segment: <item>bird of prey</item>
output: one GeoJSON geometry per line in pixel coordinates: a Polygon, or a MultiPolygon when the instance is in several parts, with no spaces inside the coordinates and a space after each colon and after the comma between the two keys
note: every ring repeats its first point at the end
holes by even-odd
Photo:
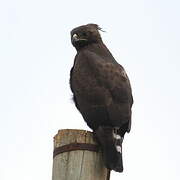
{"type": "Polygon", "coordinates": [[[70,86],[73,93],[73,99],[78,110],[79,110],[87,124],[93,131],[97,140],[102,148],[104,163],[107,168],[119,172],[123,172],[122,151],[122,144],[125,133],[130,131],[131,127],[131,109],[133,102],[132,92],[129,79],[124,69],[114,58],[103,42],[99,32],[102,29],[96,24],[88,24],[74,28],[71,32],[71,39],[72,45],[76,48],[77,52],[75,57],[73,66],[70,73],[70,86]]]}

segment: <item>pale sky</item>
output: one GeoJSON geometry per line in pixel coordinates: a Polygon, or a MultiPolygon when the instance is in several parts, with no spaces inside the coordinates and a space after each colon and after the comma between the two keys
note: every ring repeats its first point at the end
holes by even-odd
{"type": "Polygon", "coordinates": [[[52,175],[53,137],[59,129],[69,128],[78,129],[89,129],[80,114],[76,109],[71,99],[72,95],[69,86],[69,73],[76,52],[70,42],[70,32],[72,28],[89,23],[98,23],[107,33],[101,33],[104,42],[113,54],[116,60],[125,67],[131,81],[134,99],[132,122],[132,131],[126,135],[123,146],[124,172],[120,174],[112,171],[111,180],[180,180],[180,174],[180,95],[180,34],[180,0],[174,0],[115,0],[108,1],[96,0],[87,1],[79,0],[74,1],[64,0],[33,0],[29,1],[21,0],[0,0],[0,145],[0,180],[7,180],[15,179],[22,180],[50,180],[52,175]]]}

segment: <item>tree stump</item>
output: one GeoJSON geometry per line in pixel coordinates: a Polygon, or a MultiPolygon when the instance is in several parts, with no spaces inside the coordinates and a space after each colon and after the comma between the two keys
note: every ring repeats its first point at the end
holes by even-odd
{"type": "Polygon", "coordinates": [[[98,146],[96,142],[94,141],[93,137],[93,133],[88,131],[80,130],[64,129],[66,130],[59,130],[57,135],[55,135],[54,140],[54,148],[53,167],[52,180],[109,180],[110,172],[104,165],[103,162],[102,157],[102,153],[99,149],[98,151],[98,146]]]}

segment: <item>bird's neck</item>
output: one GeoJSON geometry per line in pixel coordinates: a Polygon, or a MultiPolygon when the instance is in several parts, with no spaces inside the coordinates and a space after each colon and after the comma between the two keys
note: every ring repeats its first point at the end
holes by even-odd
{"type": "Polygon", "coordinates": [[[81,52],[85,50],[87,50],[95,53],[103,58],[108,59],[114,60],[115,61],[114,57],[113,56],[106,46],[103,42],[99,43],[96,43],[90,44],[86,46],[85,46],[78,51],[81,52]]]}

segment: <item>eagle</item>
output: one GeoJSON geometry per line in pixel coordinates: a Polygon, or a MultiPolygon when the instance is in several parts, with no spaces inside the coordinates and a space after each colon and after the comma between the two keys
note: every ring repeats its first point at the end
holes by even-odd
{"type": "Polygon", "coordinates": [[[109,170],[113,170],[119,172],[123,172],[122,149],[122,143],[126,132],[130,132],[131,126],[131,109],[133,102],[132,92],[130,82],[125,70],[116,60],[103,42],[99,31],[102,30],[97,24],[87,24],[74,28],[71,32],[71,42],[77,51],[77,53],[75,57],[73,66],[70,72],[70,87],[72,91],[75,105],[83,117],[89,127],[93,130],[95,137],[100,145],[103,154],[103,158],[105,165],[109,170]]]}

